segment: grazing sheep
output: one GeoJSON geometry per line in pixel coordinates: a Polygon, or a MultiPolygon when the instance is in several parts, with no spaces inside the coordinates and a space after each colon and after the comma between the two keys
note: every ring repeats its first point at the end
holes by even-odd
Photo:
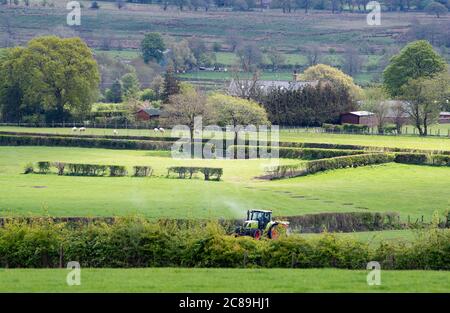
{"type": "Polygon", "coordinates": [[[118,135],[118,131],[117,130],[113,130],[113,134],[116,135],[118,135]]]}
{"type": "Polygon", "coordinates": [[[154,128],[154,133],[160,132],[159,131],[159,129],[158,128],[154,128]]]}
{"type": "Polygon", "coordinates": [[[84,127],[82,127],[80,128],[79,129],[80,132],[85,132],[86,130],[86,128],[84,127]]]}
{"type": "Polygon", "coordinates": [[[77,130],[77,127],[73,127],[72,130],[74,132],[78,131],[77,130]]]}
{"type": "Polygon", "coordinates": [[[162,133],[166,132],[165,131],[165,129],[161,127],[160,126],[159,131],[162,133]]]}

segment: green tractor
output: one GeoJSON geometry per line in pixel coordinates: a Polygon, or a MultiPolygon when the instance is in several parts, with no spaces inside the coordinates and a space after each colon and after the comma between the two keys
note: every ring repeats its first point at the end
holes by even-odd
{"type": "Polygon", "coordinates": [[[237,227],[235,234],[237,236],[250,236],[257,240],[259,240],[262,236],[266,236],[271,239],[276,239],[282,234],[286,234],[289,222],[276,221],[272,221],[272,211],[264,210],[252,210],[247,212],[247,218],[244,222],[243,226],[237,227]]]}

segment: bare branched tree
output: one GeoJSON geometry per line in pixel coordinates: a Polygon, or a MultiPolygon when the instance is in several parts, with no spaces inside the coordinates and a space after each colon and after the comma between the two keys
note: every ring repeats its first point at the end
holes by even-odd
{"type": "Polygon", "coordinates": [[[231,93],[236,96],[246,99],[253,99],[257,98],[260,92],[259,77],[260,79],[260,72],[258,71],[253,72],[252,78],[250,79],[243,78],[238,70],[235,68],[233,71],[233,79],[231,85],[231,93]]]}

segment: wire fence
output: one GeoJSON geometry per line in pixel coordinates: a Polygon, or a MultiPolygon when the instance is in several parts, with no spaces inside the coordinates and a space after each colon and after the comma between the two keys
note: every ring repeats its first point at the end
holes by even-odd
{"type": "MultiPolygon", "coordinates": [[[[14,128],[19,127],[24,129],[29,128],[36,132],[40,128],[45,132],[52,128],[51,133],[62,134],[72,131],[73,128],[86,128],[86,133],[101,133],[108,134],[115,130],[120,130],[132,133],[146,133],[160,126],[152,120],[150,121],[143,121],[131,123],[126,122],[122,123],[115,122],[111,123],[85,122],[63,122],[41,123],[0,123],[0,127],[7,128],[9,127],[14,128]]],[[[364,131],[358,130],[333,130],[320,127],[288,126],[279,126],[280,133],[317,133],[359,135],[394,136],[420,136],[417,128],[410,126],[403,126],[401,134],[395,132],[389,133],[379,133],[376,127],[371,127],[364,131]]],[[[450,123],[429,127],[427,133],[428,136],[450,138],[450,123]]],[[[223,128],[224,132],[227,129],[223,128]]]]}
{"type": "MultiPolygon", "coordinates": [[[[410,126],[406,126],[402,128],[401,135],[396,132],[384,133],[379,133],[377,128],[375,127],[368,128],[366,131],[350,130],[333,130],[327,129],[320,127],[308,127],[286,126],[280,126],[280,131],[291,133],[319,133],[338,134],[361,135],[391,136],[419,136],[419,132],[416,127],[410,126]]],[[[432,127],[427,130],[427,136],[450,137],[450,123],[447,127],[443,126],[439,127],[432,127]]]]}

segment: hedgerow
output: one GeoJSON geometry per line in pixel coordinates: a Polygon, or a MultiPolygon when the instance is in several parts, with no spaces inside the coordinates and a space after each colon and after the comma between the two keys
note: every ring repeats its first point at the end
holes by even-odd
{"type": "Polygon", "coordinates": [[[175,167],[170,167],[166,170],[168,170],[167,174],[168,178],[172,172],[178,175],[179,176],[177,177],[182,179],[187,178],[191,179],[192,178],[194,174],[199,173],[199,172],[203,174],[205,180],[220,180],[220,179],[223,174],[223,169],[221,168],[203,167],[191,167],[181,166],[177,166],[175,167]]]}
{"type": "Polygon", "coordinates": [[[315,160],[299,164],[283,165],[267,169],[268,174],[268,178],[273,179],[291,177],[301,176],[316,173],[322,171],[351,167],[356,167],[377,164],[392,162],[394,161],[394,156],[390,154],[380,153],[374,153],[370,154],[364,154],[347,156],[343,156],[325,159],[315,160]]]}
{"type": "Polygon", "coordinates": [[[74,147],[97,148],[122,149],[147,150],[170,150],[174,142],[166,141],[154,141],[140,140],[118,139],[93,138],[75,137],[47,136],[27,136],[5,135],[0,135],[0,145],[7,146],[69,146],[74,147]]]}
{"type": "Polygon", "coordinates": [[[317,159],[330,158],[340,156],[362,154],[367,153],[362,150],[340,149],[309,148],[285,147],[266,147],[263,152],[260,147],[236,146],[232,146],[228,149],[234,149],[236,155],[237,150],[241,148],[241,154],[247,159],[251,157],[254,158],[258,157],[263,158],[265,153],[271,153],[273,158],[276,152],[278,153],[278,157],[283,158],[297,159],[313,160],[317,159]]]}
{"type": "Polygon", "coordinates": [[[446,166],[450,166],[450,155],[435,154],[415,153],[396,153],[395,158],[395,162],[399,163],[412,164],[423,165],[446,166]]]}
{"type": "Polygon", "coordinates": [[[134,171],[134,176],[138,177],[142,177],[151,176],[153,172],[153,171],[152,167],[148,166],[135,166],[133,167],[134,171]]]}
{"type": "Polygon", "coordinates": [[[257,241],[249,237],[235,237],[226,234],[224,228],[214,221],[202,226],[194,222],[180,225],[169,221],[152,221],[136,218],[117,218],[114,223],[93,222],[85,225],[70,226],[43,218],[29,223],[22,221],[8,221],[0,229],[0,266],[12,268],[23,267],[32,268],[65,266],[66,262],[77,261],[84,267],[221,267],[316,268],[329,267],[351,269],[364,269],[369,261],[379,261],[383,269],[425,269],[450,270],[450,230],[432,228],[418,233],[416,240],[405,243],[399,240],[370,245],[347,236],[338,236],[328,233],[312,237],[306,237],[299,235],[282,236],[277,240],[262,239],[257,241]]]}

